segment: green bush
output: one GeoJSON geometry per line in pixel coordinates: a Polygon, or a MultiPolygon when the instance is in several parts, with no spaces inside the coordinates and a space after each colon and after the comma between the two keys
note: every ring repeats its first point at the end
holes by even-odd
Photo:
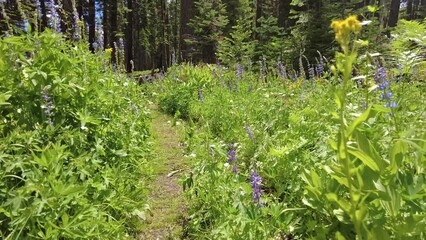
{"type": "Polygon", "coordinates": [[[149,175],[150,167],[147,161],[149,150],[147,142],[149,117],[145,108],[145,99],[141,96],[137,85],[109,69],[109,55],[104,53],[93,54],[89,52],[84,44],[66,42],[62,36],[52,32],[47,32],[8,37],[0,40],[0,197],[0,235],[2,239],[73,239],[77,238],[116,239],[123,239],[135,234],[137,218],[143,215],[146,207],[146,194],[144,181],[149,175]]]}

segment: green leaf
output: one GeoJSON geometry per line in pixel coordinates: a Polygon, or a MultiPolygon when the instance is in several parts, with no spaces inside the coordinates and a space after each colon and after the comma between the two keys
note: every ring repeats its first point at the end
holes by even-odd
{"type": "Polygon", "coordinates": [[[7,103],[7,101],[12,95],[10,91],[4,93],[0,93],[0,106],[11,105],[8,101],[7,103]]]}
{"type": "Polygon", "coordinates": [[[358,159],[360,160],[371,169],[374,171],[378,171],[380,170],[379,167],[373,158],[372,158],[367,154],[361,150],[348,147],[350,148],[348,150],[349,154],[350,154],[354,156],[358,159]]]}
{"type": "Polygon", "coordinates": [[[374,114],[375,113],[371,111],[371,107],[369,107],[359,117],[355,119],[353,123],[348,127],[347,134],[348,136],[352,135],[353,131],[361,124],[369,118],[371,117],[370,114],[374,114]]]}

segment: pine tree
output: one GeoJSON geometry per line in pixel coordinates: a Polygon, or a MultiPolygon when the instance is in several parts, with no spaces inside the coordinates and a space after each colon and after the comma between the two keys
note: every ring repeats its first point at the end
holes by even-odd
{"type": "Polygon", "coordinates": [[[193,49],[191,56],[196,61],[202,61],[208,63],[216,63],[216,58],[215,54],[218,42],[223,36],[223,31],[228,23],[225,6],[221,0],[200,0],[195,3],[195,17],[191,20],[190,25],[193,31],[193,34],[191,38],[188,42],[193,49]]]}

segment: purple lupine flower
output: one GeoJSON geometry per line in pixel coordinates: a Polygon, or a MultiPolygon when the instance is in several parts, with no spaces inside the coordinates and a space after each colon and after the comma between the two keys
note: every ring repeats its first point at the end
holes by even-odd
{"type": "Polygon", "coordinates": [[[385,70],[384,67],[379,67],[376,74],[375,75],[375,80],[377,84],[378,82],[378,89],[382,91],[380,97],[382,99],[386,102],[384,106],[387,108],[389,107],[392,108],[396,108],[397,106],[396,102],[392,101],[391,99],[393,95],[393,94],[390,87],[390,82],[387,78],[387,75],[385,70]]]}
{"type": "Polygon", "coordinates": [[[236,73],[237,79],[242,79],[243,71],[244,71],[244,67],[239,63],[237,63],[236,69],[236,73]]]}
{"type": "Polygon", "coordinates": [[[59,5],[55,4],[55,1],[53,0],[47,0],[45,4],[47,9],[48,9],[47,17],[49,21],[48,24],[50,28],[54,29],[59,33],[61,32],[61,28],[60,24],[61,20],[58,11],[60,7],[59,5]]]}
{"type": "Polygon", "coordinates": [[[259,60],[259,64],[261,72],[261,76],[264,77],[262,76],[266,76],[266,70],[267,70],[266,68],[265,59],[261,59],[263,60],[259,60]]]}
{"type": "Polygon", "coordinates": [[[96,32],[97,38],[96,40],[97,46],[96,48],[94,47],[95,49],[99,50],[99,51],[103,49],[104,49],[104,33],[103,28],[101,24],[98,24],[96,27],[96,32]]]}
{"type": "Polygon", "coordinates": [[[218,69],[219,73],[218,74],[220,78],[222,84],[222,88],[225,88],[225,83],[224,78],[222,72],[222,67],[220,63],[221,62],[217,62],[218,69]]]}
{"type": "Polygon", "coordinates": [[[198,90],[198,97],[199,101],[203,103],[204,101],[203,97],[202,90],[200,87],[198,90]]]}
{"type": "Polygon", "coordinates": [[[318,66],[316,68],[317,73],[318,77],[320,77],[321,78],[323,74],[324,70],[324,64],[322,56],[321,55],[318,66]]]}
{"type": "Polygon", "coordinates": [[[50,125],[53,125],[52,116],[53,118],[53,111],[54,107],[53,102],[50,96],[49,97],[46,91],[43,91],[41,96],[43,103],[41,107],[43,109],[44,109],[43,113],[46,118],[46,120],[45,122],[50,125]]]}
{"type": "MultiPolygon", "coordinates": [[[[40,19],[41,19],[42,15],[41,4],[39,0],[36,0],[37,10],[37,15],[38,13],[37,18],[40,19]]],[[[5,0],[1,0],[4,2],[5,2],[5,0]]]]}
{"type": "Polygon", "coordinates": [[[252,192],[252,196],[255,203],[259,206],[261,206],[260,199],[262,195],[263,191],[262,189],[261,189],[263,185],[262,182],[262,177],[257,174],[256,171],[253,170],[250,177],[252,192]]]}
{"type": "Polygon", "coordinates": [[[230,149],[227,153],[228,159],[228,163],[232,164],[232,173],[237,174],[238,174],[238,164],[236,162],[237,158],[236,157],[236,148],[235,144],[231,144],[229,145],[230,149]]]}
{"type": "Polygon", "coordinates": [[[277,63],[277,66],[280,72],[280,74],[283,79],[287,79],[287,76],[285,68],[281,62],[279,60],[277,63]]]}
{"type": "Polygon", "coordinates": [[[232,93],[233,88],[233,84],[232,81],[229,81],[229,88],[232,93]]]}
{"type": "Polygon", "coordinates": [[[310,79],[314,79],[315,77],[315,71],[313,66],[311,67],[309,63],[308,65],[308,71],[309,77],[310,79]]]}
{"type": "Polygon", "coordinates": [[[298,79],[298,74],[295,70],[294,72],[294,76],[293,80],[295,83],[298,79]]]}
{"type": "Polygon", "coordinates": [[[247,125],[245,125],[245,129],[248,135],[251,140],[251,141],[255,142],[255,139],[253,134],[249,126],[247,125]]]}
{"type": "Polygon", "coordinates": [[[118,45],[119,43],[119,47],[122,52],[124,52],[124,47],[125,49],[124,42],[123,38],[119,38],[118,45]]]}
{"type": "Polygon", "coordinates": [[[131,104],[131,109],[136,112],[136,115],[139,116],[139,109],[135,106],[131,104]]]}
{"type": "Polygon", "coordinates": [[[213,144],[209,146],[209,151],[210,155],[214,157],[216,154],[214,147],[215,149],[215,144],[214,146],[213,144]]]}
{"type": "Polygon", "coordinates": [[[80,33],[81,31],[80,26],[78,22],[80,21],[77,10],[74,7],[73,14],[73,35],[72,38],[74,39],[72,40],[77,42],[80,41],[80,33]]]}

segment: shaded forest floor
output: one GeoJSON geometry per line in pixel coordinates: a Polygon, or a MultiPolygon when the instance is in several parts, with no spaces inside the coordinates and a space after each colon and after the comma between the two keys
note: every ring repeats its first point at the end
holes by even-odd
{"type": "Polygon", "coordinates": [[[165,114],[160,112],[156,105],[151,105],[152,115],[152,120],[151,131],[153,135],[154,142],[153,151],[155,154],[153,160],[156,173],[156,178],[149,187],[150,193],[148,202],[151,212],[143,224],[142,228],[141,239],[179,239],[184,238],[185,232],[184,226],[185,224],[187,204],[183,194],[182,187],[178,182],[180,175],[184,173],[186,169],[183,157],[183,151],[176,128],[171,126],[173,119],[165,114]]]}

